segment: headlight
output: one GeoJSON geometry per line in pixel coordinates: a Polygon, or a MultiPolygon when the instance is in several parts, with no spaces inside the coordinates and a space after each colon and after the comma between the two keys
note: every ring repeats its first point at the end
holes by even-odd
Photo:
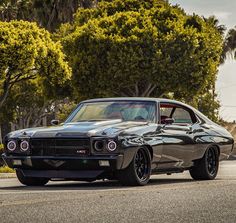
{"type": "Polygon", "coordinates": [[[109,141],[107,145],[107,149],[112,152],[116,150],[117,146],[116,142],[112,141],[109,141]]]}
{"type": "Polygon", "coordinates": [[[29,149],[29,142],[25,140],[21,142],[20,145],[20,149],[25,152],[26,151],[29,149]]]}
{"type": "Polygon", "coordinates": [[[104,146],[104,142],[100,140],[98,140],[94,142],[94,149],[99,152],[101,152],[103,150],[104,146]]]}
{"type": "Polygon", "coordinates": [[[17,146],[15,141],[12,140],[8,142],[7,145],[7,149],[11,151],[14,151],[15,150],[17,146]]]}

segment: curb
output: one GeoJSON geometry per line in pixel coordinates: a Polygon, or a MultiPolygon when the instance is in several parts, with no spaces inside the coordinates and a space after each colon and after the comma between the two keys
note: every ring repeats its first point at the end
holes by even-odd
{"type": "Polygon", "coordinates": [[[16,174],[14,173],[0,173],[0,179],[14,178],[16,178],[16,174]]]}
{"type": "Polygon", "coordinates": [[[228,159],[229,160],[236,160],[236,156],[235,155],[231,155],[228,159]]]}

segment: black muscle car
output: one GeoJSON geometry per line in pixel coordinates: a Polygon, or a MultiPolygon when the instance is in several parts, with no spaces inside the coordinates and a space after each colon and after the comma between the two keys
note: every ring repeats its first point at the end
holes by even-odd
{"type": "Polygon", "coordinates": [[[60,124],[55,120],[51,123],[55,126],[20,130],[9,133],[4,139],[5,152],[2,157],[10,168],[15,168],[18,179],[24,185],[45,185],[48,181],[57,179],[66,180],[93,181],[99,179],[117,179],[124,185],[144,185],[148,183],[151,174],[166,174],[177,173],[189,170],[193,180],[213,180],[217,174],[220,160],[227,159],[232,151],[234,142],[233,138],[229,132],[210,120],[197,110],[183,103],[167,99],[145,98],[108,98],[106,99],[94,99],[81,102],[64,123],[60,124]]]}

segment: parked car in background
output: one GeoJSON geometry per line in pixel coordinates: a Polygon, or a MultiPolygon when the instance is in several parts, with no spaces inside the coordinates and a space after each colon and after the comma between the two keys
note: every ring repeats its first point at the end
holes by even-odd
{"type": "Polygon", "coordinates": [[[190,106],[174,100],[150,98],[105,98],[88,100],[81,102],[64,123],[59,124],[57,120],[51,121],[54,126],[19,130],[8,134],[4,141],[5,152],[2,156],[9,167],[15,168],[18,179],[24,185],[44,185],[50,180],[59,179],[66,180],[93,181],[99,179],[117,179],[124,185],[144,185],[148,183],[151,174],[165,174],[178,173],[188,170],[194,180],[211,180],[216,177],[220,161],[228,158],[233,148],[234,140],[230,133],[222,127],[211,121],[198,111],[190,106]]]}

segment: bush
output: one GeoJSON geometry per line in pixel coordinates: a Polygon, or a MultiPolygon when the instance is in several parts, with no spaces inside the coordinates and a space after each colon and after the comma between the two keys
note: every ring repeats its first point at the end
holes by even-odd
{"type": "Polygon", "coordinates": [[[0,154],[4,153],[3,152],[4,147],[3,144],[0,144],[0,154]]]}
{"type": "Polygon", "coordinates": [[[12,169],[7,166],[4,166],[0,167],[0,173],[14,173],[15,172],[14,169],[12,169]]]}
{"type": "Polygon", "coordinates": [[[4,148],[3,144],[0,144],[0,173],[14,173],[15,172],[14,169],[9,168],[9,167],[4,165],[4,162],[2,158],[1,157],[2,154],[4,150],[4,148]]]}

